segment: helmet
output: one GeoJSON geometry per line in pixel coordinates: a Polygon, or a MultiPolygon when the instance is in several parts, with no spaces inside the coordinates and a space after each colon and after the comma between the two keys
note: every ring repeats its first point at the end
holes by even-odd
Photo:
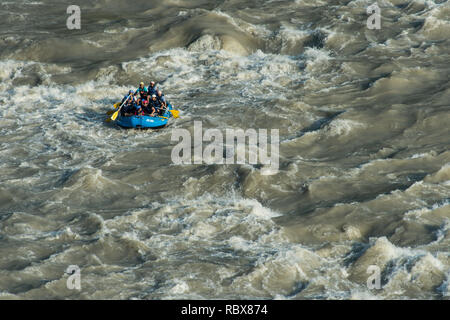
{"type": "Polygon", "coordinates": [[[144,82],[140,82],[140,85],[144,85],[144,82]]]}
{"type": "Polygon", "coordinates": [[[153,93],[152,98],[156,98],[156,95],[154,94],[153,93]]]}
{"type": "Polygon", "coordinates": [[[129,94],[134,94],[134,91],[133,90],[129,90],[129,94]]]}

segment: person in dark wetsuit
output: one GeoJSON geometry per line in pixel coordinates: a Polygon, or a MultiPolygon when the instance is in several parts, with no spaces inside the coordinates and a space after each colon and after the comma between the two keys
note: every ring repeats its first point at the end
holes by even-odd
{"type": "Polygon", "coordinates": [[[143,115],[143,109],[141,103],[142,105],[142,101],[139,98],[139,103],[134,104],[134,110],[133,108],[134,115],[143,115]]]}
{"type": "Polygon", "coordinates": [[[151,81],[150,84],[147,89],[148,95],[149,97],[153,97],[152,96],[157,94],[157,91],[155,86],[155,82],[153,81],[151,81]]]}
{"type": "Polygon", "coordinates": [[[135,111],[135,107],[136,103],[135,98],[134,96],[129,96],[124,105],[122,106],[121,113],[122,116],[129,116],[134,115],[135,111]]]}
{"type": "Polygon", "coordinates": [[[142,103],[142,105],[143,113],[152,116],[154,116],[155,110],[153,106],[149,105],[149,101],[148,100],[144,100],[142,103]]]}
{"type": "Polygon", "coordinates": [[[136,103],[136,105],[141,106],[142,106],[142,104],[143,98],[142,100],[139,96],[139,98],[137,98],[136,103]]]}
{"type": "Polygon", "coordinates": [[[157,98],[160,104],[161,102],[161,108],[164,110],[159,110],[159,114],[163,115],[167,108],[167,103],[168,105],[166,98],[162,92],[161,90],[158,90],[156,94],[156,100],[157,98]]]}
{"type": "Polygon", "coordinates": [[[148,92],[146,86],[145,88],[144,82],[141,82],[138,88],[135,92],[135,97],[138,94],[140,94],[141,99],[145,98],[144,97],[144,95],[146,99],[147,97],[148,92]]]}
{"type": "Polygon", "coordinates": [[[152,100],[150,102],[152,107],[155,109],[156,113],[161,114],[160,112],[161,112],[162,105],[160,101],[158,100],[156,95],[154,95],[156,94],[152,95],[152,100]]]}
{"type": "Polygon", "coordinates": [[[121,106],[129,97],[133,97],[134,95],[134,91],[132,90],[130,90],[127,96],[126,94],[121,101],[120,104],[121,106]]]}
{"type": "Polygon", "coordinates": [[[149,100],[148,94],[149,95],[147,90],[142,90],[140,94],[140,97],[142,101],[147,100],[149,100]]]}

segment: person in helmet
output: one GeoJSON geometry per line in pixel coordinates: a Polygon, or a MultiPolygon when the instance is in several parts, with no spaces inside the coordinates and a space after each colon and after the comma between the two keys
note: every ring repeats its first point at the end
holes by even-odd
{"type": "Polygon", "coordinates": [[[142,103],[143,99],[141,99],[140,97],[136,99],[136,105],[141,106],[142,106],[142,103]]]}
{"type": "Polygon", "coordinates": [[[140,82],[140,84],[138,88],[135,93],[135,97],[138,93],[140,95],[141,99],[145,97],[146,100],[148,93],[148,91],[146,87],[145,88],[144,82],[140,82]]]}
{"type": "Polygon", "coordinates": [[[122,101],[121,99],[120,105],[122,105],[130,96],[133,97],[134,97],[134,92],[133,90],[129,90],[129,93],[123,97],[122,101]]]}
{"type": "Polygon", "coordinates": [[[130,116],[134,114],[135,113],[136,105],[136,101],[134,96],[133,95],[129,95],[127,99],[123,105],[121,109],[121,114],[124,116],[130,116]]]}
{"type": "Polygon", "coordinates": [[[155,95],[152,95],[152,98],[150,102],[152,107],[153,107],[156,113],[160,113],[162,106],[161,102],[157,99],[157,95],[153,94],[155,95]]]}
{"type": "Polygon", "coordinates": [[[161,90],[157,90],[157,98],[161,103],[163,108],[166,108],[167,106],[167,102],[165,97],[161,90]]]}
{"type": "Polygon", "coordinates": [[[166,99],[164,95],[161,90],[157,90],[157,93],[156,97],[159,102],[161,105],[161,109],[159,110],[159,114],[162,115],[166,111],[167,107],[168,104],[166,99]]]}
{"type": "Polygon", "coordinates": [[[142,107],[144,115],[145,114],[147,114],[151,116],[154,116],[155,110],[153,106],[149,105],[149,101],[148,100],[144,100],[142,103],[142,107]]]}
{"type": "Polygon", "coordinates": [[[134,115],[143,115],[142,101],[139,98],[139,103],[135,103],[134,106],[134,111],[133,109],[134,115]]]}
{"type": "Polygon", "coordinates": [[[143,90],[140,95],[140,97],[142,101],[147,100],[149,100],[148,93],[148,91],[147,90],[143,90]]]}
{"type": "Polygon", "coordinates": [[[157,91],[155,85],[155,81],[151,81],[148,87],[147,92],[148,90],[148,94],[151,98],[152,96],[157,94],[157,91]]]}

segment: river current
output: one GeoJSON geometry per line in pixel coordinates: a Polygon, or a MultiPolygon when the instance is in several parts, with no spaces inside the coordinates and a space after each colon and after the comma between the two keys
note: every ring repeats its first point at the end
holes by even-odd
{"type": "Polygon", "coordinates": [[[0,224],[0,299],[448,299],[450,295],[450,39],[450,2],[435,0],[379,0],[381,29],[369,29],[367,8],[376,1],[336,1],[135,0],[77,1],[81,11],[81,29],[68,30],[66,9],[72,1],[0,1],[0,224]],[[171,140],[174,129],[185,129],[193,133],[196,120],[206,129],[279,130],[279,171],[267,173],[261,164],[174,164],[170,154],[177,143],[171,140]],[[181,115],[159,130],[124,129],[104,121],[111,106],[142,81],[147,85],[153,79],[181,115]],[[69,265],[80,269],[81,290],[67,289],[69,265]],[[374,288],[367,285],[373,269],[379,271],[379,286],[374,288]]]}

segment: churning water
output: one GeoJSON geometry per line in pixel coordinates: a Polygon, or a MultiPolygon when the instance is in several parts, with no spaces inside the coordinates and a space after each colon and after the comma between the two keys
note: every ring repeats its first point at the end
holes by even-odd
{"type": "Polygon", "coordinates": [[[450,295],[450,66],[450,2],[440,0],[380,0],[381,29],[368,29],[366,8],[374,3],[368,0],[222,1],[189,0],[137,1],[114,0],[78,1],[81,11],[81,30],[66,29],[68,1],[22,1],[0,1],[0,240],[0,298],[149,299],[219,298],[230,299],[403,299],[407,298],[448,299],[450,295]],[[174,128],[193,130],[194,121],[201,121],[204,128],[280,129],[279,173],[263,175],[264,166],[247,164],[173,164],[171,133],[174,128]],[[163,129],[148,131],[122,129],[105,121],[107,111],[130,89],[154,79],[182,116],[163,129]],[[82,290],[67,290],[67,266],[80,266],[82,290]],[[381,289],[367,288],[368,268],[373,264],[381,269],[381,289]]]}

